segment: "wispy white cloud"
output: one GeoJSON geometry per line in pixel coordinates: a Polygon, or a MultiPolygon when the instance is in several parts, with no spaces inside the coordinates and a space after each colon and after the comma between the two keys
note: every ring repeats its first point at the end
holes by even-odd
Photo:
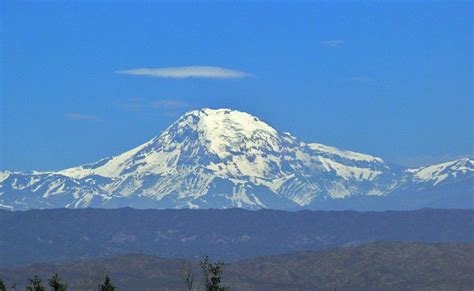
{"type": "Polygon", "coordinates": [[[354,82],[365,83],[370,82],[374,80],[370,77],[366,76],[354,76],[347,79],[354,82]]]}
{"type": "Polygon", "coordinates": [[[149,105],[149,101],[143,98],[139,98],[135,97],[136,98],[131,98],[119,100],[118,103],[118,107],[126,111],[130,111],[137,112],[141,111],[147,107],[151,107],[149,105]]]}
{"type": "Polygon", "coordinates": [[[151,110],[157,110],[165,115],[174,117],[179,115],[183,113],[183,112],[192,108],[192,105],[184,101],[176,99],[166,99],[152,100],[141,98],[134,98],[132,99],[124,100],[119,103],[119,107],[127,111],[140,112],[151,110]]]}
{"type": "Polygon", "coordinates": [[[184,66],[182,67],[176,67],[154,68],[140,68],[116,71],[116,73],[121,74],[140,76],[146,76],[160,78],[176,78],[180,79],[189,78],[202,78],[225,79],[236,79],[248,77],[252,76],[251,74],[244,72],[236,70],[225,68],[213,66],[184,66]]]}
{"type": "Polygon", "coordinates": [[[333,40],[325,40],[320,42],[321,45],[328,47],[338,47],[343,45],[345,41],[340,39],[335,39],[333,40]]]}
{"type": "Polygon", "coordinates": [[[152,101],[150,104],[152,107],[159,110],[169,117],[174,117],[178,116],[191,107],[191,105],[185,102],[179,100],[173,99],[160,99],[162,100],[152,101]]]}
{"type": "Polygon", "coordinates": [[[156,108],[165,108],[163,109],[170,108],[176,109],[183,108],[187,108],[191,106],[187,103],[183,101],[174,99],[160,99],[162,100],[153,101],[149,104],[153,107],[156,108]]]}
{"type": "Polygon", "coordinates": [[[66,115],[65,113],[65,118],[69,120],[80,121],[99,121],[99,119],[97,116],[93,115],[84,114],[80,113],[67,113],[66,115]]]}

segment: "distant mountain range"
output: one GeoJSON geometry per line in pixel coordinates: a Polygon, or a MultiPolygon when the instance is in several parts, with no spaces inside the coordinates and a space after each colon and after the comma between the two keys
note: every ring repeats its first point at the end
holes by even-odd
{"type": "Polygon", "coordinates": [[[227,261],[240,260],[257,256],[281,254],[310,250],[319,250],[343,246],[362,244],[375,241],[436,242],[474,242],[474,210],[434,210],[426,209],[411,211],[364,212],[348,211],[286,211],[265,209],[254,211],[239,209],[211,209],[193,210],[189,209],[167,210],[121,208],[123,209],[54,209],[19,211],[0,210],[0,265],[7,266],[46,262],[61,262],[74,260],[107,257],[128,253],[147,254],[171,258],[175,257],[199,258],[206,254],[213,258],[227,261]]]}
{"type": "Polygon", "coordinates": [[[474,160],[467,158],[420,168],[406,168],[389,163],[378,157],[357,153],[315,143],[306,143],[287,133],[280,132],[250,114],[226,109],[203,109],[186,113],[160,135],[130,151],[95,162],[56,172],[0,172],[0,208],[12,210],[22,210],[40,208],[74,208],[93,207],[112,208],[123,207],[146,208],[223,208],[241,207],[248,209],[270,208],[275,209],[357,209],[361,210],[414,209],[424,207],[455,208],[473,208],[472,199],[474,180],[474,160]]]}
{"type": "MultiPolygon", "coordinates": [[[[378,242],[355,247],[347,247],[318,252],[305,252],[257,258],[224,265],[223,284],[233,290],[418,290],[471,290],[474,285],[474,245],[457,243],[433,244],[390,242],[378,242]]],[[[196,284],[201,284],[201,274],[196,261],[190,261],[142,255],[122,255],[112,258],[77,261],[58,264],[38,264],[17,268],[0,268],[0,276],[8,287],[15,282],[18,290],[23,290],[28,279],[37,273],[44,281],[57,271],[73,290],[95,290],[107,272],[112,279],[112,283],[120,290],[187,290],[183,274],[189,268],[194,271],[196,284]]]]}

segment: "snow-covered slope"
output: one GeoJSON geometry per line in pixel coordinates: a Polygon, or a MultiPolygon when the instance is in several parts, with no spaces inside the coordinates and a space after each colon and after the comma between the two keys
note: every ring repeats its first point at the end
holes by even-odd
{"type": "Polygon", "coordinates": [[[455,181],[460,179],[464,179],[472,176],[474,171],[474,161],[467,158],[457,160],[443,163],[430,166],[406,170],[413,174],[413,178],[414,182],[419,183],[428,183],[433,186],[442,183],[447,183],[451,181],[455,181]]]}
{"type": "Polygon", "coordinates": [[[421,184],[425,187],[435,187],[444,181],[455,181],[473,176],[473,160],[466,159],[419,169],[405,169],[391,165],[380,158],[314,143],[305,143],[287,133],[282,133],[250,114],[227,109],[203,109],[186,113],[160,135],[145,143],[122,154],[91,163],[53,173],[26,173],[0,172],[0,207],[12,209],[59,207],[114,207],[127,206],[145,208],[216,208],[243,207],[251,209],[266,208],[293,209],[304,207],[322,200],[363,196],[385,196],[402,187],[421,184]]]}

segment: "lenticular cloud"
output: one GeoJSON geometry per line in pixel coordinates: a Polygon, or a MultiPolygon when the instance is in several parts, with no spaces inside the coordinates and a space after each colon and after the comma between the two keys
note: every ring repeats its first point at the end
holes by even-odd
{"type": "Polygon", "coordinates": [[[141,68],[117,71],[117,73],[122,74],[141,76],[145,76],[161,78],[177,78],[181,79],[186,78],[202,78],[225,79],[234,79],[243,78],[251,76],[251,74],[244,72],[236,70],[213,66],[186,66],[182,67],[177,67],[155,68],[141,68]]]}

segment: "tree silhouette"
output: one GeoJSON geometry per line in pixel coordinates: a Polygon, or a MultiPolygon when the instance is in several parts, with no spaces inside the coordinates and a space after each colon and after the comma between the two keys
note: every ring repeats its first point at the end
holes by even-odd
{"type": "Polygon", "coordinates": [[[104,282],[101,286],[100,284],[100,290],[103,291],[113,291],[117,288],[116,287],[112,285],[110,278],[107,273],[104,282]]]}
{"type": "Polygon", "coordinates": [[[196,290],[197,286],[195,279],[194,272],[194,267],[192,262],[186,261],[182,261],[184,262],[179,263],[178,267],[181,277],[185,283],[186,285],[186,289],[189,291],[196,290]]]}
{"type": "Polygon", "coordinates": [[[220,261],[216,263],[209,263],[209,257],[205,256],[200,262],[203,273],[204,283],[206,291],[224,291],[229,289],[226,287],[220,286],[223,273],[223,269],[224,263],[220,261]]]}
{"type": "Polygon", "coordinates": [[[2,279],[0,279],[0,291],[6,291],[6,287],[2,279]]]}
{"type": "Polygon", "coordinates": [[[41,279],[36,275],[32,278],[34,279],[28,279],[30,283],[30,285],[26,287],[26,290],[29,291],[45,291],[45,289],[44,287],[41,283],[41,279]]]}
{"type": "Polygon", "coordinates": [[[80,279],[78,284],[80,290],[89,291],[97,291],[99,285],[100,287],[102,283],[103,283],[106,275],[107,274],[105,265],[99,264],[93,264],[80,279]]]}
{"type": "Polygon", "coordinates": [[[54,291],[66,291],[68,286],[68,284],[66,283],[62,283],[61,280],[62,280],[61,277],[59,277],[58,273],[55,273],[48,281],[49,285],[52,289],[54,291]]]}

